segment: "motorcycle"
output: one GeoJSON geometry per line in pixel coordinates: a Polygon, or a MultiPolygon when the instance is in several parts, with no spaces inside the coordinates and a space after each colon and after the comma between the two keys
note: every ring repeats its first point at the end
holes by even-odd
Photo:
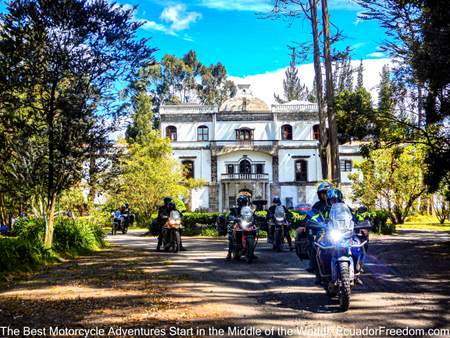
{"type": "Polygon", "coordinates": [[[241,208],[241,212],[239,217],[231,220],[235,223],[231,225],[233,230],[231,234],[232,238],[231,238],[233,245],[232,255],[233,259],[238,260],[242,256],[244,256],[248,264],[251,264],[254,258],[254,252],[257,242],[257,233],[258,229],[255,224],[254,220],[254,216],[253,212],[250,207],[246,206],[241,208]]]}
{"type": "Polygon", "coordinates": [[[179,251],[181,247],[181,236],[180,231],[182,228],[182,223],[181,214],[176,210],[172,210],[167,221],[164,225],[162,229],[162,244],[165,251],[170,251],[175,253],[179,251]]]}
{"type": "Polygon", "coordinates": [[[307,259],[309,258],[308,251],[309,253],[308,240],[308,235],[306,225],[306,221],[307,215],[305,214],[300,214],[301,218],[298,219],[298,223],[295,224],[296,231],[295,232],[296,237],[295,238],[295,247],[296,253],[298,257],[300,260],[307,259]]]}
{"type": "Polygon", "coordinates": [[[340,307],[342,311],[347,311],[350,305],[351,289],[354,285],[361,271],[365,252],[364,247],[368,240],[361,241],[359,236],[355,233],[362,229],[371,229],[370,221],[366,220],[355,225],[351,211],[344,203],[335,203],[331,208],[329,218],[327,224],[322,224],[322,231],[320,232],[318,240],[313,244],[317,246],[316,256],[319,275],[326,292],[329,297],[333,297],[338,296],[340,307]]]}
{"type": "Polygon", "coordinates": [[[287,223],[285,211],[282,206],[277,206],[273,215],[271,224],[273,227],[272,231],[273,237],[273,251],[281,252],[283,247],[285,235],[284,231],[284,227],[287,223]]]}

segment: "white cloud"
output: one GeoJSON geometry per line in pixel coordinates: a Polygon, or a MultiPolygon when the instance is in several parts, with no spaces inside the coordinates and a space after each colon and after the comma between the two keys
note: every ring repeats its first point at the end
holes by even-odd
{"type": "Polygon", "coordinates": [[[352,11],[361,10],[361,6],[360,6],[353,0],[328,0],[328,5],[330,10],[337,10],[335,9],[344,10],[348,10],[352,11]]]}
{"type": "MultiPolygon", "coordinates": [[[[170,24],[170,26],[168,26],[158,22],[144,19],[140,20],[144,22],[142,28],[147,30],[158,31],[162,32],[168,35],[179,36],[177,32],[182,31],[188,29],[190,24],[196,22],[201,18],[201,14],[196,12],[187,12],[185,4],[179,4],[175,5],[171,5],[164,8],[160,16],[161,20],[170,24]]],[[[189,35],[185,34],[181,38],[186,41],[193,42],[194,40],[189,35]]]]}
{"type": "Polygon", "coordinates": [[[381,58],[385,57],[385,54],[382,52],[375,52],[371,53],[367,55],[368,57],[381,58]]]}
{"type": "Polygon", "coordinates": [[[273,5],[271,0],[200,0],[199,5],[209,8],[221,10],[249,11],[260,12],[267,12],[273,9],[273,5]]]}
{"type": "MultiPolygon", "coordinates": [[[[274,93],[279,94],[283,94],[283,81],[285,77],[285,68],[282,68],[275,71],[260,74],[241,77],[230,76],[229,78],[237,84],[242,83],[250,84],[253,95],[260,98],[269,104],[275,104],[274,93]]],[[[392,64],[391,59],[387,58],[381,59],[367,59],[363,60],[364,72],[364,86],[371,92],[373,102],[377,102],[377,87],[379,83],[381,70],[384,64],[392,64]]],[[[302,83],[306,84],[309,89],[312,89],[312,85],[314,77],[314,69],[313,64],[306,64],[298,67],[298,73],[302,83]]],[[[354,60],[351,67],[356,68],[359,66],[360,60],[354,60]]],[[[356,73],[355,75],[354,83],[356,83],[356,73]]]]}
{"type": "Polygon", "coordinates": [[[162,21],[170,23],[170,29],[174,31],[179,31],[188,29],[190,24],[196,22],[202,17],[201,13],[195,12],[194,11],[188,12],[186,10],[186,5],[182,4],[178,4],[166,7],[161,13],[160,18],[162,21]]]}

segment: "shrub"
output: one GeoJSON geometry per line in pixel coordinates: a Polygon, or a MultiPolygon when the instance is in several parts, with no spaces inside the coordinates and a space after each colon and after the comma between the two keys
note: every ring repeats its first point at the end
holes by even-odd
{"type": "Polygon", "coordinates": [[[373,227],[373,231],[380,234],[391,234],[395,232],[396,228],[394,224],[388,224],[387,221],[389,218],[389,212],[388,212],[384,210],[374,210],[369,213],[369,214],[373,227]]]}
{"type": "Polygon", "coordinates": [[[201,235],[203,230],[204,226],[214,226],[217,218],[221,213],[218,212],[214,213],[204,213],[188,212],[183,214],[183,224],[184,226],[183,235],[191,236],[194,235],[201,235]]]}
{"type": "Polygon", "coordinates": [[[54,244],[53,246],[56,251],[63,253],[81,253],[93,250],[95,250],[104,245],[104,240],[105,234],[101,226],[97,225],[86,220],[81,220],[61,219],[55,224],[54,237],[54,244]]]}

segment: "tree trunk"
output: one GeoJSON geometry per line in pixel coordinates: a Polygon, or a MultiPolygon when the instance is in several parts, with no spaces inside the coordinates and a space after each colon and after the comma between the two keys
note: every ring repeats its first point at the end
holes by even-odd
{"type": "Polygon", "coordinates": [[[326,149],[327,145],[326,118],[324,110],[322,73],[320,55],[320,49],[318,25],[317,10],[317,0],[309,0],[311,23],[313,37],[314,59],[315,82],[316,86],[316,94],[318,107],[320,136],[319,141],[319,151],[321,160],[322,174],[323,179],[328,178],[327,153],[326,149]]]}
{"type": "Polygon", "coordinates": [[[4,196],[1,192],[0,194],[0,225],[4,225],[2,224],[8,225],[8,217],[6,208],[4,198],[4,196]]]}
{"type": "Polygon", "coordinates": [[[54,226],[55,214],[56,198],[56,194],[53,194],[48,202],[48,205],[45,216],[46,220],[45,234],[44,243],[45,248],[49,249],[52,247],[53,239],[54,226]]]}
{"type": "Polygon", "coordinates": [[[95,155],[91,153],[89,161],[89,188],[88,201],[90,206],[94,205],[94,202],[97,191],[97,185],[96,164],[96,160],[95,155]]]}
{"type": "Polygon", "coordinates": [[[329,131],[329,138],[330,156],[329,161],[331,169],[327,177],[337,184],[340,184],[340,171],[338,147],[337,136],[336,114],[335,110],[333,77],[331,56],[330,49],[330,41],[329,18],[328,7],[327,0],[322,0],[322,14],[323,36],[323,45],[325,69],[326,88],[327,108],[327,112],[329,131]]]}

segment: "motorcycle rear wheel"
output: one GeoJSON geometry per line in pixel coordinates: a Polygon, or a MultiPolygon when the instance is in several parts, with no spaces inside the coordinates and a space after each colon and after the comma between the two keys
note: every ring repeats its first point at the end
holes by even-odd
{"type": "Polygon", "coordinates": [[[339,291],[338,295],[339,297],[340,308],[342,311],[346,311],[349,309],[350,301],[351,287],[350,283],[350,279],[349,264],[346,262],[339,262],[340,281],[339,286],[339,291]]]}

